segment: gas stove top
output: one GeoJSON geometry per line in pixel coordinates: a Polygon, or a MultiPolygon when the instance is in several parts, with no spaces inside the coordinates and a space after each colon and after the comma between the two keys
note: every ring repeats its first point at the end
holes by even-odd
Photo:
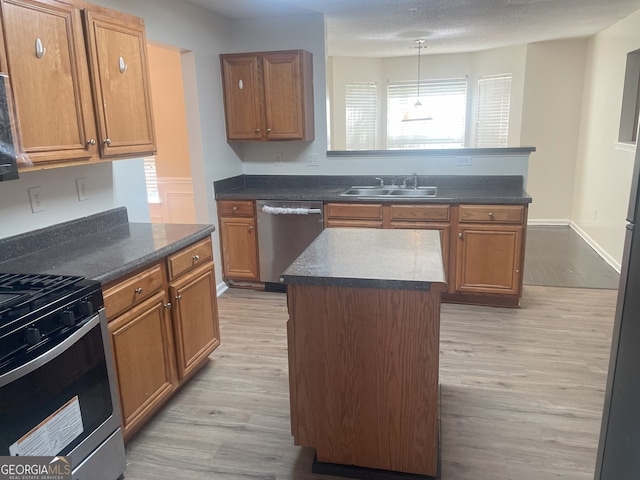
{"type": "Polygon", "coordinates": [[[103,304],[100,283],[86,280],[82,277],[74,276],[35,274],[18,274],[0,273],[0,368],[16,357],[39,346],[63,331],[74,328],[96,312],[103,304]]]}

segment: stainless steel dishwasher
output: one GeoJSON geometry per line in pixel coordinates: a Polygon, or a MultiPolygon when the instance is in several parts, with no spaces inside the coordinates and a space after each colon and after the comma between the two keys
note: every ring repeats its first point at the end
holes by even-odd
{"type": "Polygon", "coordinates": [[[265,283],[265,289],[283,290],[284,286],[280,286],[279,277],[286,269],[310,244],[321,232],[323,228],[322,202],[257,200],[258,237],[260,269],[260,281],[265,283]]]}

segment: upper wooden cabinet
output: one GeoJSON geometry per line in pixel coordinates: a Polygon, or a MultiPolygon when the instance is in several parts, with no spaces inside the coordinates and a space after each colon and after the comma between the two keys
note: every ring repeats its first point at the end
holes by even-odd
{"type": "Polygon", "coordinates": [[[221,55],[227,134],[228,141],[256,141],[297,140],[310,141],[314,139],[313,79],[312,64],[312,55],[308,52],[301,50],[266,52],[221,55]]]}
{"type": "Polygon", "coordinates": [[[22,148],[36,168],[82,163],[102,158],[134,156],[154,152],[156,148],[149,85],[144,26],[142,19],[81,2],[46,0],[0,0],[2,31],[0,62],[10,79],[18,123],[16,127],[22,148]],[[82,8],[86,9],[83,28],[82,8]]]}
{"type": "Polygon", "coordinates": [[[89,63],[100,142],[99,143],[102,157],[129,156],[155,151],[155,133],[151,101],[144,24],[142,19],[118,13],[100,13],[87,10],[85,14],[85,22],[88,47],[89,63]]]}
{"type": "Polygon", "coordinates": [[[19,130],[24,151],[35,164],[44,162],[85,159],[97,154],[97,141],[80,11],[72,6],[59,3],[28,0],[2,0],[0,3],[8,69],[16,107],[19,117],[19,130]]]}

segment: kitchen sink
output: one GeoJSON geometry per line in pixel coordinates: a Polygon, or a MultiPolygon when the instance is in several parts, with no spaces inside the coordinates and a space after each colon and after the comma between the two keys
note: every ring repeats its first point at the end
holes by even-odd
{"type": "Polygon", "coordinates": [[[413,188],[396,186],[375,187],[371,186],[353,186],[340,195],[345,196],[376,197],[395,197],[422,198],[435,197],[437,194],[437,187],[433,186],[429,186],[413,188]]]}

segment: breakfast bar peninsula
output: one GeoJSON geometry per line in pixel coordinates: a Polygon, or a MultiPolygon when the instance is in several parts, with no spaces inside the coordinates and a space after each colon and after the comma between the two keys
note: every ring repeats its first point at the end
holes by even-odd
{"type": "Polygon", "coordinates": [[[316,448],[315,472],[370,479],[372,472],[381,470],[436,477],[438,472],[438,391],[440,296],[445,284],[439,232],[420,230],[351,229],[331,228],[324,231],[283,274],[281,280],[287,284],[289,369],[291,421],[294,444],[316,448]]]}

